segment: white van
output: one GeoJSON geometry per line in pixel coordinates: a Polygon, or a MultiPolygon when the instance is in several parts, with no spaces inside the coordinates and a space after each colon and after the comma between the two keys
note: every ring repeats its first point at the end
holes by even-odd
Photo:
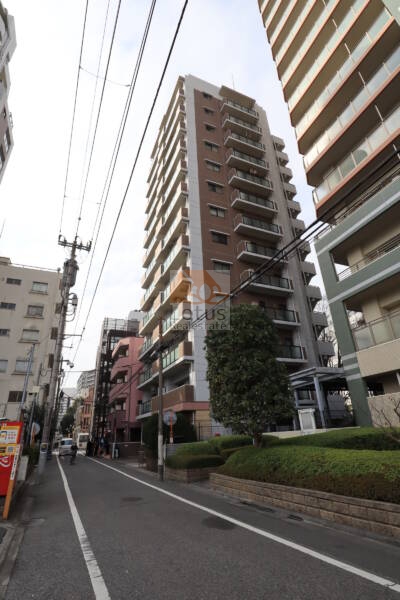
{"type": "Polygon", "coordinates": [[[59,456],[68,455],[71,453],[71,447],[73,443],[73,439],[71,438],[62,438],[59,445],[59,456]]]}

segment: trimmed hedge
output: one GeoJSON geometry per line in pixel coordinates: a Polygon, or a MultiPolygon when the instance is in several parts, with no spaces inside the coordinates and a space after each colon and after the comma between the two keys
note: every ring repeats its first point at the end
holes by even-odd
{"type": "Polygon", "coordinates": [[[215,454],[219,454],[222,450],[230,448],[236,448],[242,446],[247,446],[252,445],[253,441],[252,437],[245,435],[227,435],[225,436],[219,436],[209,439],[208,442],[215,454]]]}
{"type": "Polygon", "coordinates": [[[179,444],[179,445],[176,451],[175,456],[191,455],[192,456],[200,455],[202,456],[207,455],[211,455],[216,454],[211,447],[207,441],[202,441],[198,442],[179,444]]]}
{"type": "Polygon", "coordinates": [[[240,478],[319,490],[348,496],[400,503],[400,453],[395,451],[347,450],[317,447],[293,447],[280,445],[269,449],[246,448],[234,453],[223,466],[218,469],[218,473],[240,478]]]}
{"type": "Polygon", "coordinates": [[[297,446],[320,447],[327,447],[341,449],[368,450],[384,451],[395,450],[400,450],[400,428],[394,429],[394,434],[399,440],[393,439],[391,432],[371,427],[363,427],[365,428],[335,430],[323,433],[310,434],[297,437],[280,440],[279,446],[297,446]]]}
{"type": "Polygon", "coordinates": [[[265,433],[262,437],[261,444],[264,448],[274,445],[280,444],[280,438],[277,436],[266,434],[265,433]]]}
{"type": "Polygon", "coordinates": [[[244,448],[251,447],[249,446],[239,446],[241,447],[223,449],[220,454],[221,456],[224,460],[225,461],[233,454],[238,451],[243,449],[244,448]]]}
{"type": "Polygon", "coordinates": [[[223,460],[221,456],[217,455],[179,455],[175,454],[167,458],[165,462],[166,466],[173,469],[197,469],[201,468],[219,466],[223,464],[223,460]]]}

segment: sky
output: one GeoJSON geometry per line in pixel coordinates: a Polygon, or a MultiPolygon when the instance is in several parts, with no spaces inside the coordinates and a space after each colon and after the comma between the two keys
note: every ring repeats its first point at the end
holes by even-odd
{"type": "MultiPolygon", "coordinates": [[[[59,232],[70,241],[74,239],[83,196],[82,214],[78,234],[84,244],[92,239],[107,172],[150,6],[150,0],[121,0],[119,15],[89,173],[87,168],[113,28],[119,0],[89,0],[69,166],[67,173],[67,161],[85,7],[85,0],[4,0],[4,5],[15,19],[17,48],[10,62],[11,89],[8,101],[13,117],[14,148],[0,187],[0,229],[5,223],[0,242],[0,255],[10,257],[13,263],[56,269],[62,266],[68,252],[57,244],[59,232]],[[63,216],[61,220],[65,187],[63,216]]],[[[151,164],[150,155],[160,123],[179,75],[191,74],[217,85],[225,84],[254,98],[266,110],[271,131],[285,140],[304,221],[308,224],[315,218],[311,189],[306,182],[302,163],[256,0],[189,0],[181,28],[129,189],[122,213],[74,365],[64,384],[70,387],[75,384],[80,371],[94,368],[103,317],[126,318],[129,311],[140,307],[145,207],[148,174],[151,164]]],[[[158,0],[156,5],[113,180],[107,202],[95,252],[78,254],[79,269],[77,282],[72,290],[79,298],[79,318],[68,324],[67,333],[81,333],[116,217],[126,189],[137,149],[183,4],[183,0],[158,0]],[[85,294],[83,290],[91,260],[92,264],[85,294]]],[[[70,337],[63,357],[73,359],[79,338],[70,337]]]]}

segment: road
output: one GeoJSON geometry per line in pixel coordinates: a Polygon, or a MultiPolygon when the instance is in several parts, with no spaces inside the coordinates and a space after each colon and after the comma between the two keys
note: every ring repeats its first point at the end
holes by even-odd
{"type": "Polygon", "coordinates": [[[275,600],[335,600],[351,598],[355,600],[400,600],[400,585],[388,587],[391,582],[400,583],[400,545],[306,519],[298,520],[284,511],[267,511],[213,494],[205,485],[187,485],[170,482],[159,483],[153,475],[116,461],[95,460],[80,456],[72,467],[67,460],[54,458],[48,463],[43,482],[30,488],[29,495],[34,497],[32,511],[6,593],[6,600],[36,599],[41,600],[121,600],[125,599],[158,600],[244,600],[248,598],[275,600]]]}

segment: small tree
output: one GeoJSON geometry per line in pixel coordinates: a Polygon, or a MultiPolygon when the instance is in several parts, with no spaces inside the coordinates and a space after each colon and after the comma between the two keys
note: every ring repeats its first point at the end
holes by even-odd
{"type": "Polygon", "coordinates": [[[261,308],[253,305],[241,304],[231,308],[230,330],[224,331],[210,330],[206,338],[206,355],[208,363],[207,377],[210,388],[210,400],[213,417],[237,433],[253,435],[255,445],[260,445],[262,434],[268,426],[280,419],[292,417],[294,410],[286,367],[276,360],[278,341],[274,325],[261,308]]]}
{"type": "MultiPolygon", "coordinates": [[[[146,420],[143,425],[143,441],[146,447],[150,450],[151,454],[155,456],[157,454],[158,438],[158,414],[154,414],[146,420]]],[[[194,428],[185,417],[182,413],[177,413],[177,421],[173,427],[173,434],[175,442],[191,442],[196,441],[197,437],[194,428]]],[[[164,424],[163,425],[163,432],[164,442],[168,440],[169,438],[170,427],[164,424]]]]}
{"type": "Polygon", "coordinates": [[[60,425],[61,431],[63,435],[63,436],[70,435],[72,432],[73,427],[75,420],[75,413],[74,409],[71,407],[67,409],[66,413],[61,420],[60,425]]]}

